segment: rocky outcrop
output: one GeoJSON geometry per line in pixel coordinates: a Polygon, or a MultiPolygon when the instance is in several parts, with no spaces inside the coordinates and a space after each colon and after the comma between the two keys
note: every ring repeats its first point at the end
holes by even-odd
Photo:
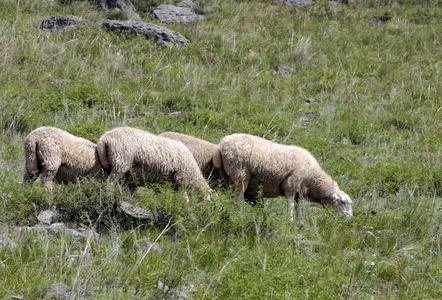
{"type": "Polygon", "coordinates": [[[290,6],[297,6],[302,7],[312,5],[316,4],[314,3],[316,2],[309,0],[274,0],[274,2],[279,3],[284,3],[290,6]]]}
{"type": "Polygon", "coordinates": [[[39,28],[42,29],[56,30],[60,30],[66,27],[75,27],[75,25],[80,24],[82,24],[88,22],[78,17],[70,15],[58,15],[56,16],[50,17],[43,20],[40,24],[39,28]]]}
{"type": "Polygon", "coordinates": [[[176,6],[174,5],[166,5],[168,4],[158,6],[153,12],[156,17],[163,23],[192,23],[197,22],[204,19],[204,17],[195,13],[192,8],[196,4],[191,1],[183,1],[176,6]]]}
{"type": "Polygon", "coordinates": [[[140,21],[141,19],[140,15],[136,12],[135,6],[133,4],[130,0],[89,0],[90,2],[94,4],[99,8],[101,8],[105,10],[110,10],[119,9],[131,20],[140,21]]]}
{"type": "Polygon", "coordinates": [[[139,35],[143,35],[147,38],[151,38],[163,45],[167,46],[173,44],[185,45],[189,43],[187,39],[179,33],[171,30],[164,27],[149,23],[140,22],[132,21],[125,21],[107,20],[102,23],[103,28],[110,31],[127,32],[139,35]]]}

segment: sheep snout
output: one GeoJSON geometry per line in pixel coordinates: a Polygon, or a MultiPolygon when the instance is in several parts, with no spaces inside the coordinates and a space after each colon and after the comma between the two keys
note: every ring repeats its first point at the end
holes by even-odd
{"type": "Polygon", "coordinates": [[[343,191],[339,191],[339,192],[332,195],[333,202],[334,208],[336,212],[342,215],[349,217],[353,216],[352,207],[352,201],[350,197],[344,192],[343,191]]]}

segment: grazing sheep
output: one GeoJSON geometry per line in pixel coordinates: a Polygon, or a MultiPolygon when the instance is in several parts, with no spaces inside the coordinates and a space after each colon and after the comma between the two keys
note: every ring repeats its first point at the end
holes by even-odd
{"type": "Polygon", "coordinates": [[[52,190],[52,181],[65,183],[76,182],[79,177],[89,175],[93,177],[105,179],[105,173],[101,166],[96,149],[96,145],[88,140],[75,136],[63,130],[53,127],[40,127],[31,132],[25,139],[24,144],[25,160],[25,174],[23,180],[24,183],[35,181],[41,173],[41,184],[48,190],[52,190]]]}
{"type": "Polygon", "coordinates": [[[298,203],[300,193],[311,201],[327,205],[332,205],[338,213],[352,216],[352,202],[349,196],[338,188],[337,184],[320,166],[313,156],[305,149],[295,146],[281,145],[262,138],[246,134],[233,134],[222,139],[214,152],[213,161],[215,167],[228,176],[226,184],[238,183],[234,194],[237,200],[242,200],[245,192],[255,195],[262,189],[262,197],[272,197],[285,196],[290,206],[291,221],[293,218],[293,208],[296,207],[296,215],[299,216],[298,203]]]}
{"type": "Polygon", "coordinates": [[[216,185],[218,180],[220,177],[219,171],[214,167],[213,162],[213,154],[215,149],[217,145],[201,139],[188,135],[180,133],[174,132],[165,132],[158,135],[160,136],[179,141],[183,143],[190,151],[193,155],[204,177],[209,180],[210,184],[216,185]]]}
{"type": "Polygon", "coordinates": [[[134,187],[148,183],[162,183],[167,181],[171,181],[177,190],[184,188],[194,188],[201,196],[209,198],[210,188],[204,178],[190,150],[183,143],[164,137],[160,137],[139,129],[128,127],[119,127],[105,133],[98,141],[97,146],[99,157],[105,170],[109,173],[108,182],[112,181],[114,177],[119,179],[124,176],[134,187]]]}
{"type": "MultiPolygon", "coordinates": [[[[213,154],[217,146],[217,145],[195,137],[180,133],[172,132],[164,132],[158,136],[166,137],[171,139],[180,141],[186,145],[192,153],[202,172],[204,177],[209,180],[212,188],[215,188],[219,186],[220,182],[222,183],[225,179],[225,174],[221,174],[219,170],[213,166],[213,154]]],[[[259,202],[257,198],[245,192],[244,197],[247,202],[254,205],[259,202]]]]}

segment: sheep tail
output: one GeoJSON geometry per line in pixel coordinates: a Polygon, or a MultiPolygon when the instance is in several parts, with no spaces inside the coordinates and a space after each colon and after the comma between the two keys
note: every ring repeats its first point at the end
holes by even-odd
{"type": "Polygon", "coordinates": [[[99,142],[97,145],[97,150],[99,159],[102,166],[104,170],[108,173],[110,172],[110,168],[111,166],[109,162],[108,155],[108,146],[106,142],[99,142]]]}
{"type": "Polygon", "coordinates": [[[39,167],[39,163],[37,153],[37,149],[38,145],[35,139],[31,139],[27,138],[24,142],[25,162],[25,173],[23,179],[23,183],[32,182],[36,180],[40,174],[41,172],[41,167],[39,167]]]}
{"type": "Polygon", "coordinates": [[[213,164],[218,171],[219,173],[219,177],[223,183],[224,186],[228,187],[229,185],[229,176],[228,176],[223,168],[223,163],[221,149],[218,147],[217,147],[214,152],[212,160],[213,162],[213,164]]]}
{"type": "Polygon", "coordinates": [[[223,166],[221,150],[217,147],[214,152],[213,157],[213,163],[216,168],[220,170],[223,166]]]}

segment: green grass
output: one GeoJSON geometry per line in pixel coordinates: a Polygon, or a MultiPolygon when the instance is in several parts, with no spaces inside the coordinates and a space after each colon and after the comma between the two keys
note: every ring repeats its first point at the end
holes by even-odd
{"type": "MultiPolygon", "coordinates": [[[[440,17],[440,1],[348,1],[349,5],[337,5],[327,1],[317,1],[316,5],[303,8],[275,5],[270,1],[200,1],[200,9],[205,12],[205,20],[197,24],[166,26],[183,34],[192,43],[183,47],[163,47],[139,36],[127,36],[102,30],[99,23],[109,15],[82,1],[0,1],[0,219],[3,234],[13,241],[15,245],[0,246],[0,299],[20,295],[30,299],[43,298],[52,283],[63,282],[69,286],[70,299],[144,299],[177,298],[176,294],[163,292],[154,287],[158,280],[173,288],[194,285],[193,299],[349,299],[438,299],[442,297],[441,220],[442,174],[441,159],[442,129],[440,17]],[[35,128],[50,125],[96,142],[107,129],[127,124],[153,132],[179,131],[216,143],[225,135],[241,132],[262,136],[280,143],[299,145],[311,151],[323,167],[354,200],[354,218],[342,219],[331,211],[307,202],[301,203],[302,228],[290,221],[285,199],[267,199],[262,207],[234,203],[229,192],[219,192],[219,201],[199,203],[192,195],[190,203],[169,187],[141,188],[131,195],[123,188],[108,189],[104,183],[86,180],[79,185],[55,186],[53,196],[46,195],[38,181],[32,186],[21,186],[24,169],[23,138],[35,128]],[[100,238],[75,238],[65,233],[23,232],[14,234],[14,225],[26,224],[33,215],[54,205],[58,207],[61,221],[79,222],[100,232],[100,238]],[[134,222],[121,217],[112,206],[118,199],[159,211],[164,218],[153,223],[134,222]],[[93,22],[62,32],[41,31],[38,26],[42,19],[59,14],[71,14],[93,22]],[[145,239],[157,240],[162,244],[162,252],[148,251],[143,245],[145,239]],[[387,23],[372,22],[372,16],[389,16],[387,23]]],[[[162,25],[149,13],[158,1],[134,1],[144,21],[162,25]]]]}

